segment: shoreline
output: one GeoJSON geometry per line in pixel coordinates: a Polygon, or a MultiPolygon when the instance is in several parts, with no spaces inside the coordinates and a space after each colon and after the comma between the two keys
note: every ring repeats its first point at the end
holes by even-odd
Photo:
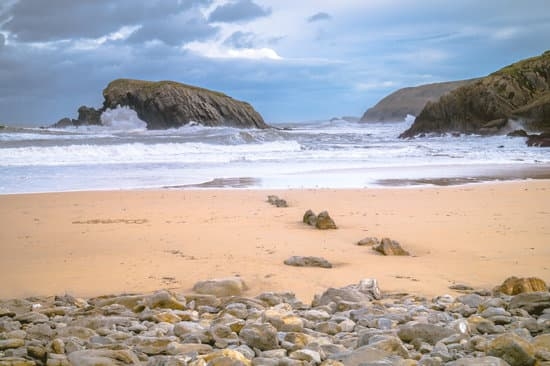
{"type": "Polygon", "coordinates": [[[429,297],[453,292],[448,285],[459,283],[478,288],[491,288],[510,276],[550,278],[550,247],[550,180],[523,180],[437,187],[412,187],[349,189],[159,189],[73,192],[0,195],[0,218],[5,224],[0,234],[3,254],[0,259],[0,275],[6,284],[0,289],[0,299],[63,294],[88,297],[127,292],[145,293],[165,288],[189,293],[194,283],[205,279],[241,276],[249,288],[247,297],[267,291],[293,291],[300,300],[307,301],[327,288],[344,286],[364,278],[377,278],[383,292],[406,292],[429,297]],[[368,236],[393,238],[414,255],[407,257],[385,257],[377,255],[370,248],[357,246],[356,242],[368,236]],[[302,215],[308,209],[316,211],[328,210],[338,226],[339,230],[319,231],[301,223],[302,215]],[[322,256],[333,264],[333,269],[288,267],[282,262],[291,255],[322,256]],[[289,208],[277,208],[265,202],[271,193],[288,201],[289,208]]]}

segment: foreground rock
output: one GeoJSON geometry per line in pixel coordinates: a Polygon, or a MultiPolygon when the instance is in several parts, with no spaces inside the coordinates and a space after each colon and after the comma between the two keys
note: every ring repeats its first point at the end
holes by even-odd
{"type": "Polygon", "coordinates": [[[378,245],[374,246],[372,249],[384,255],[389,256],[410,256],[409,252],[403,249],[400,244],[396,241],[388,238],[383,238],[378,245]]]}
{"type": "Polygon", "coordinates": [[[340,288],[330,288],[315,297],[311,304],[304,304],[291,293],[263,293],[254,298],[226,295],[216,296],[209,294],[181,294],[165,291],[149,294],[112,295],[80,300],[69,295],[0,301],[0,366],[9,365],[167,365],[210,366],[223,365],[424,365],[470,366],[487,365],[548,365],[550,361],[550,292],[523,293],[513,296],[481,290],[456,297],[444,295],[429,299],[409,294],[382,294],[376,279],[363,279],[359,283],[340,288]]]}
{"type": "Polygon", "coordinates": [[[180,127],[190,122],[195,122],[208,126],[230,126],[244,128],[264,128],[268,127],[259,113],[248,103],[236,100],[222,93],[171,81],[161,81],[157,82],[127,79],[118,79],[111,82],[103,91],[104,102],[102,107],[98,110],[84,106],[79,108],[78,120],[62,119],[54,127],[64,127],[68,125],[101,125],[101,113],[109,109],[114,109],[120,106],[126,106],[135,111],[140,119],[147,123],[147,129],[163,129],[180,127]]]}
{"type": "Polygon", "coordinates": [[[499,286],[495,288],[495,292],[500,292],[509,295],[518,295],[516,294],[531,292],[548,291],[548,287],[546,283],[542,279],[534,277],[520,278],[513,276],[508,278],[499,286]]]}
{"type": "Polygon", "coordinates": [[[313,267],[328,268],[332,268],[332,264],[324,258],[320,257],[308,256],[292,256],[284,261],[284,264],[291,266],[304,267],[313,267]]]}
{"type": "Polygon", "coordinates": [[[467,85],[478,79],[467,80],[427,84],[414,87],[409,87],[400,89],[390,94],[382,99],[373,107],[368,109],[363,115],[359,121],[366,122],[403,121],[407,115],[417,116],[422,110],[427,102],[435,102],[443,95],[452,91],[462,86],[467,85]]]}
{"type": "Polygon", "coordinates": [[[401,135],[403,139],[426,133],[464,133],[487,134],[504,134],[516,129],[513,122],[522,123],[527,130],[550,131],[550,120],[548,116],[550,112],[550,59],[550,51],[546,51],[543,55],[524,60],[511,65],[475,82],[459,88],[443,96],[436,102],[428,103],[417,117],[413,125],[401,135]]]}
{"type": "Polygon", "coordinates": [[[270,204],[275,206],[278,207],[288,207],[288,205],[287,201],[275,195],[269,195],[267,200],[270,204]]]}
{"type": "Polygon", "coordinates": [[[310,226],[314,226],[318,229],[322,230],[337,229],[337,227],[333,219],[332,219],[327,211],[323,211],[317,215],[311,210],[307,210],[304,214],[302,221],[310,226]]]}

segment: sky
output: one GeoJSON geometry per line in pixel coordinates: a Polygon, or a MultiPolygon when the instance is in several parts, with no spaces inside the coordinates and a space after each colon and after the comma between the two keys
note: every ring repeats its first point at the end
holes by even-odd
{"type": "Polygon", "coordinates": [[[384,96],[402,87],[483,76],[518,60],[538,55],[550,48],[550,12],[547,0],[273,0],[0,0],[0,124],[39,126],[52,124],[64,117],[76,118],[78,106],[102,107],[102,91],[113,79],[171,80],[216,90],[252,104],[268,123],[321,120],[339,116],[360,116],[384,96]]]}

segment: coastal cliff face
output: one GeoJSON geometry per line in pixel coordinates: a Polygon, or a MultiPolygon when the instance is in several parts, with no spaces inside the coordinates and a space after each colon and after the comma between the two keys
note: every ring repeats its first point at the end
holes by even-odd
{"type": "Polygon", "coordinates": [[[525,129],[542,131],[550,129],[550,51],[546,51],[543,55],[517,62],[473,83],[461,87],[443,96],[436,102],[429,102],[417,117],[410,129],[401,134],[402,139],[425,133],[445,133],[449,132],[487,134],[500,134],[509,132],[515,128],[511,124],[512,120],[521,123],[525,129]]]}
{"type": "Polygon", "coordinates": [[[436,101],[443,95],[462,86],[472,83],[479,79],[470,79],[470,80],[436,83],[404,88],[398,90],[381,99],[375,106],[368,109],[363,115],[360,121],[366,122],[402,121],[408,115],[417,116],[429,101],[436,101]]]}
{"type": "Polygon", "coordinates": [[[53,126],[60,127],[68,125],[101,125],[100,119],[101,113],[108,109],[113,109],[119,106],[126,106],[135,111],[140,119],[146,122],[148,129],[156,129],[177,128],[192,121],[200,123],[206,126],[230,126],[244,128],[265,128],[269,127],[258,112],[248,103],[236,100],[222,93],[171,81],[161,81],[157,82],[127,79],[118,79],[111,82],[103,91],[104,102],[102,108],[97,110],[83,106],[79,108],[79,116],[77,120],[63,119],[53,126]]]}

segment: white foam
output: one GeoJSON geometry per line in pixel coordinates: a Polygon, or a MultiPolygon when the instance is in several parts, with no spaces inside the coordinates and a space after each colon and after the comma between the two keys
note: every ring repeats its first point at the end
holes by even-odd
{"type": "Polygon", "coordinates": [[[102,124],[106,127],[116,131],[144,131],[147,127],[147,123],[140,119],[135,111],[131,109],[127,106],[122,106],[118,105],[116,109],[108,109],[102,113],[100,119],[102,124]]]}

